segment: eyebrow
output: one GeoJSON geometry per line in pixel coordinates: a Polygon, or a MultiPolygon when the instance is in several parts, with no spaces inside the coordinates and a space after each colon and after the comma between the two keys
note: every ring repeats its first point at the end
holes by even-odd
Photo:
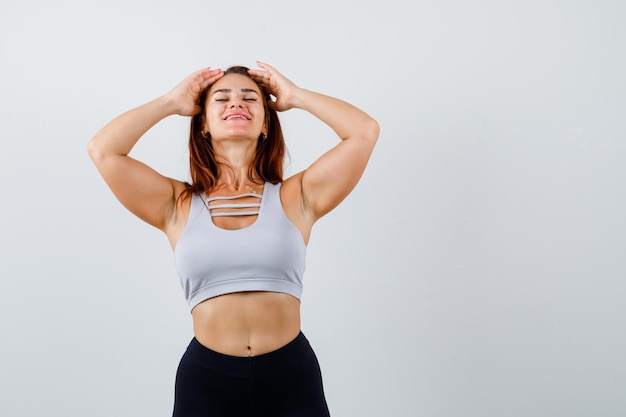
{"type": "MultiPolygon", "coordinates": [[[[240,91],[243,93],[255,93],[258,95],[259,93],[255,90],[254,89],[242,88],[240,91]]],[[[230,89],[217,89],[219,90],[215,90],[212,94],[213,95],[217,93],[230,93],[233,91],[230,89]]]]}

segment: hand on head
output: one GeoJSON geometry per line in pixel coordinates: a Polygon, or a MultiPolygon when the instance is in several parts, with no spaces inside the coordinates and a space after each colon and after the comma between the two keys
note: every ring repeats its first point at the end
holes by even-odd
{"type": "Polygon", "coordinates": [[[270,108],[276,111],[285,111],[294,107],[293,100],[295,92],[298,88],[295,84],[280,73],[274,68],[268,64],[257,61],[257,65],[263,69],[259,70],[249,70],[249,73],[253,80],[264,87],[271,95],[275,97],[275,101],[269,101],[270,108]]]}
{"type": "Polygon", "coordinates": [[[201,92],[207,87],[222,77],[225,73],[220,69],[212,69],[209,67],[193,73],[181,82],[166,95],[168,99],[174,107],[177,114],[184,116],[192,116],[201,112],[201,107],[197,104],[201,92]]]}

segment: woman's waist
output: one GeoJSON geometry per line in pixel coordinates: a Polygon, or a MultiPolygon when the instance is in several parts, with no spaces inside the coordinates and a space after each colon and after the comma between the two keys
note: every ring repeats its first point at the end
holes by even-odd
{"type": "Polygon", "coordinates": [[[209,299],[195,306],[192,311],[194,334],[199,343],[214,351],[228,355],[237,356],[253,356],[273,351],[285,345],[294,339],[300,333],[300,301],[294,297],[284,293],[264,292],[255,291],[227,294],[209,299]]]}

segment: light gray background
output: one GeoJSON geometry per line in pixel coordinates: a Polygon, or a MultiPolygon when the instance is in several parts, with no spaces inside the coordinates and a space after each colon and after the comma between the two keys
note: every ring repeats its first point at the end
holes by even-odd
{"type": "MultiPolygon", "coordinates": [[[[310,244],[303,302],[303,328],[316,349],[323,369],[328,400],[333,416],[468,416],[493,417],[620,416],[626,415],[626,221],[626,142],[626,7],[623,1],[327,1],[120,1],[3,2],[0,11],[0,200],[0,416],[167,416],[171,413],[175,368],[191,336],[191,323],[165,236],[128,213],[114,198],[87,157],[86,144],[93,134],[115,115],[164,93],[191,72],[205,66],[253,65],[257,58],[272,64],[299,85],[348,100],[374,116],[382,124],[381,138],[361,183],[344,204],[317,224],[310,244]]],[[[187,119],[172,117],[153,129],[132,153],[165,174],[186,180],[187,119]]],[[[337,142],[327,127],[296,109],[281,115],[295,173],[337,142]]]]}

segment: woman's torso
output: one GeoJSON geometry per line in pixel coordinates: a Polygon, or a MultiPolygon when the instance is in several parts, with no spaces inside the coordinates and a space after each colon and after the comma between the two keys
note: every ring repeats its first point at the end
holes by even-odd
{"type": "Polygon", "coordinates": [[[234,356],[253,356],[273,351],[285,345],[296,338],[300,330],[300,301],[289,294],[270,292],[255,292],[241,292],[226,294],[209,299],[199,304],[192,310],[193,326],[194,335],[201,344],[215,351],[234,356]]]}
{"type": "MultiPolygon", "coordinates": [[[[286,293],[265,291],[243,291],[216,296],[203,301],[193,307],[192,314],[194,335],[201,344],[220,353],[236,356],[247,356],[263,354],[277,349],[293,340],[300,332],[300,301],[295,297],[286,293]]],[[[305,245],[308,240],[313,223],[302,210],[301,192],[294,177],[284,182],[280,190],[280,202],[286,216],[302,235],[305,245]]],[[[176,218],[166,232],[171,244],[175,249],[188,221],[191,203],[191,198],[183,201],[176,210],[176,218]]],[[[213,217],[214,224],[223,230],[237,230],[249,227],[258,220],[258,216],[226,217],[213,217]]],[[[225,195],[220,190],[219,195],[225,195]]]]}

